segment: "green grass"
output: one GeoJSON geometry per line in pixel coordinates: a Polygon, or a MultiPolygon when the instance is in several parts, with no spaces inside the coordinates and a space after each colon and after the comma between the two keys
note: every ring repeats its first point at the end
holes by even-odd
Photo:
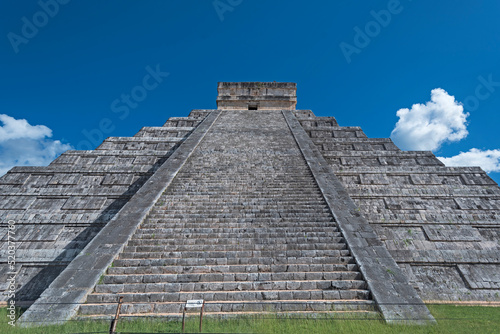
{"type": "MultiPolygon", "coordinates": [[[[266,316],[266,318],[249,318],[226,320],[204,319],[204,332],[211,333],[303,333],[311,334],[318,333],[361,333],[365,334],[390,333],[448,333],[452,334],[467,333],[481,334],[486,333],[499,333],[500,323],[500,308],[490,307],[439,305],[427,305],[438,322],[438,325],[419,326],[388,325],[379,320],[347,320],[327,318],[315,319],[291,319],[266,316]]],[[[8,325],[7,309],[0,309],[0,333],[41,333],[45,334],[105,332],[109,331],[109,321],[71,321],[61,326],[55,326],[25,329],[8,325]]],[[[117,331],[122,332],[149,333],[165,333],[180,332],[180,322],[176,321],[169,322],[156,319],[151,320],[144,319],[131,321],[119,320],[117,331]]],[[[186,332],[198,332],[198,317],[191,317],[186,326],[186,332]]]]}

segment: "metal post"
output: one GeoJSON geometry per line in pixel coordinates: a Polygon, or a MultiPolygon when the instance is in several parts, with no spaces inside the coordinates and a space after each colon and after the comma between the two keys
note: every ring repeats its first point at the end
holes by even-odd
{"type": "Polygon", "coordinates": [[[184,332],[185,326],[185,319],[186,307],[183,308],[182,324],[182,332],[184,332]]]}
{"type": "Polygon", "coordinates": [[[199,331],[201,334],[202,330],[202,325],[203,313],[204,309],[205,301],[203,301],[203,305],[202,305],[200,313],[200,318],[199,331]]]}
{"type": "Polygon", "coordinates": [[[124,296],[120,296],[119,298],[118,305],[116,311],[116,313],[114,319],[112,319],[109,333],[112,334],[114,334],[116,330],[117,321],[119,318],[123,297],[124,296]]]}

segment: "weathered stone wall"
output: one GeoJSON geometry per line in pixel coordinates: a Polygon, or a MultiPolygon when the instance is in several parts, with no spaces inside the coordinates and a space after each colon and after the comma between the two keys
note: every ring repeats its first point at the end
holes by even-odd
{"type": "Polygon", "coordinates": [[[304,128],[347,189],[350,196],[359,206],[361,212],[368,220],[391,254],[424,300],[456,301],[463,300],[500,301],[500,187],[483,171],[477,167],[446,168],[431,152],[400,151],[389,138],[367,138],[360,127],[339,127],[334,117],[315,117],[311,111],[295,111],[296,115],[304,128]]]}
{"type": "Polygon", "coordinates": [[[218,109],[231,110],[248,110],[252,107],[256,110],[278,110],[287,109],[294,110],[297,102],[296,93],[296,83],[258,82],[220,82],[218,85],[218,92],[217,103],[218,109]]]}
{"type": "Polygon", "coordinates": [[[128,200],[167,159],[177,147],[205,117],[209,111],[201,110],[193,110],[188,118],[170,118],[163,127],[144,127],[133,137],[109,137],[94,151],[67,151],[46,167],[15,167],[0,179],[0,241],[0,296],[0,301],[6,301],[7,265],[7,224],[9,220],[15,221],[16,231],[17,292],[15,300],[28,304],[35,300],[52,281],[118,211],[128,200]]]}

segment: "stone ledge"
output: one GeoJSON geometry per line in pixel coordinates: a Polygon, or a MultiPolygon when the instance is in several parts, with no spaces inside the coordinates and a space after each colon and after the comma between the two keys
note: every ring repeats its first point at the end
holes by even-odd
{"type": "Polygon", "coordinates": [[[460,264],[500,264],[500,251],[496,249],[491,250],[391,250],[389,251],[395,260],[399,263],[408,263],[413,265],[424,264],[449,264],[453,265],[460,264]]]}
{"type": "MultiPolygon", "coordinates": [[[[107,164],[84,166],[67,166],[60,164],[61,165],[39,166],[17,166],[12,168],[6,175],[19,174],[23,173],[37,175],[42,175],[58,173],[67,174],[96,175],[104,176],[110,174],[136,174],[139,176],[152,174],[150,165],[143,165],[139,166],[135,165],[129,167],[117,166],[107,164]]],[[[3,180],[0,180],[0,184],[11,184],[3,180]]],[[[14,183],[18,185],[23,183],[14,183]]]]}

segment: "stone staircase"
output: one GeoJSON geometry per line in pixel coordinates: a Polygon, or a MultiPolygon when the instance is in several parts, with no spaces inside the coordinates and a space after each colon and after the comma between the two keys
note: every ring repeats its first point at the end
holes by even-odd
{"type": "Polygon", "coordinates": [[[366,284],[302,155],[280,111],[223,111],[193,154],[155,205],[148,217],[141,225],[80,309],[80,317],[104,317],[114,314],[118,297],[124,296],[122,314],[128,316],[177,316],[181,314],[184,301],[191,299],[204,299],[206,303],[205,311],[209,314],[250,314],[258,312],[295,313],[350,312],[365,316],[377,314],[366,284]]]}

